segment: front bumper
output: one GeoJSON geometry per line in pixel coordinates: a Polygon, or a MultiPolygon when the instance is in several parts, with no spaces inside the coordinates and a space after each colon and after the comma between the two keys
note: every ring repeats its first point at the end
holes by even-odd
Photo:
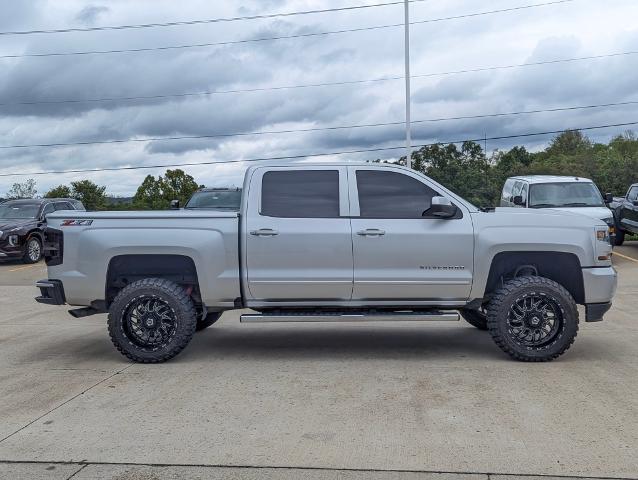
{"type": "Polygon", "coordinates": [[[585,296],[584,303],[588,304],[607,303],[611,302],[616,292],[617,286],[617,274],[613,267],[595,267],[582,269],[583,275],[584,290],[585,296]]]}
{"type": "Polygon", "coordinates": [[[40,289],[41,295],[35,298],[36,302],[51,305],[64,305],[66,302],[64,287],[60,280],[43,280],[36,282],[36,287],[40,289]]]}
{"type": "Polygon", "coordinates": [[[602,321],[605,313],[611,308],[612,304],[611,302],[607,302],[609,303],[585,304],[586,316],[586,322],[597,322],[602,321]]]}

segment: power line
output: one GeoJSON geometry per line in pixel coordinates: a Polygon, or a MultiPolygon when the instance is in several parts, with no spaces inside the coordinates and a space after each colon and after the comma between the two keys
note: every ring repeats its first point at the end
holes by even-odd
{"type": "MultiPolygon", "coordinates": [[[[139,143],[161,141],[192,140],[250,136],[302,133],[339,130],[395,126],[404,125],[403,121],[390,122],[342,125],[335,126],[263,131],[224,133],[216,134],[142,138],[102,140],[78,142],[36,144],[14,145],[0,145],[0,149],[49,148],[61,147],[132,143],[139,143]]],[[[580,110],[611,107],[631,105],[638,105],[638,101],[619,102],[580,106],[560,107],[554,108],[485,114],[413,120],[412,123],[433,123],[445,121],[492,118],[533,114],[580,110]]]]}
{"type": "MultiPolygon", "coordinates": [[[[403,5],[403,1],[394,1],[390,2],[361,5],[356,5],[334,8],[269,14],[207,19],[139,24],[77,28],[51,29],[16,31],[8,31],[0,32],[0,36],[13,35],[52,34],[76,32],[85,32],[115,30],[137,29],[197,25],[201,24],[224,23],[249,20],[267,19],[337,12],[351,11],[381,7],[399,5],[403,5]]],[[[412,3],[427,1],[429,0],[408,0],[412,3]]]]}
{"type": "MultiPolygon", "coordinates": [[[[268,161],[291,160],[315,157],[320,157],[397,150],[405,149],[405,145],[400,146],[384,147],[332,152],[323,152],[298,155],[231,160],[166,164],[120,167],[51,171],[19,173],[1,173],[0,177],[21,176],[37,176],[55,174],[90,173],[98,172],[123,171],[153,169],[222,164],[268,161]]],[[[588,131],[600,129],[638,125],[638,121],[630,122],[559,130],[490,137],[485,137],[470,139],[414,145],[415,148],[449,144],[457,144],[467,142],[477,142],[510,139],[559,134],[571,131],[588,131]]]]}
{"type": "MultiPolygon", "coordinates": [[[[55,100],[14,102],[0,103],[0,107],[27,105],[34,105],[88,103],[163,99],[202,96],[211,96],[221,94],[234,94],[281,90],[338,86],[390,81],[403,80],[405,76],[391,76],[367,79],[321,83],[252,88],[180,93],[176,94],[167,94],[140,96],[110,97],[87,99],[71,99],[55,100]]],[[[624,56],[637,55],[638,51],[629,51],[607,54],[561,59],[497,66],[478,67],[470,69],[442,72],[436,72],[412,75],[412,78],[423,78],[490,71],[573,62],[624,56]]]]}
{"type": "MultiPolygon", "coordinates": [[[[192,44],[155,47],[145,47],[129,49],[96,50],[69,52],[56,52],[27,54],[5,55],[0,56],[0,59],[33,58],[52,57],[98,55],[108,54],[133,53],[182,49],[201,48],[217,46],[224,46],[257,42],[313,37],[393,28],[403,27],[404,23],[382,25],[301,34],[286,35],[207,43],[192,44]]],[[[410,22],[411,25],[439,22],[515,11],[572,2],[577,0],[557,0],[553,1],[495,10],[431,19],[421,20],[410,22]]]]}

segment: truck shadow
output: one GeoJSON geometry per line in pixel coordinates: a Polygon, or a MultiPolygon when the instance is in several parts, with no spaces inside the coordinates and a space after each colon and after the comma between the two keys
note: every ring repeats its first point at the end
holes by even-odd
{"type": "Polygon", "coordinates": [[[198,361],[209,357],[235,358],[319,360],[380,358],[391,359],[447,359],[472,357],[478,359],[493,359],[506,358],[494,344],[487,332],[482,332],[470,327],[442,327],[436,328],[355,326],[334,325],[321,327],[267,326],[259,328],[248,328],[225,326],[221,324],[199,333],[184,352],[181,361],[198,361]]]}

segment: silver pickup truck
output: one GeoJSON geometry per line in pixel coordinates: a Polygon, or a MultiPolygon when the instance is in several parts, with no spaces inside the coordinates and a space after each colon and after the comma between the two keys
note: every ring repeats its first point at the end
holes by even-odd
{"type": "Polygon", "coordinates": [[[41,303],[84,307],[69,312],[76,317],[108,312],[108,330],[116,348],[132,360],[147,363],[163,362],[175,356],[188,344],[195,332],[214,323],[226,309],[253,309],[241,315],[241,322],[384,321],[459,320],[459,314],[478,329],[488,330],[498,346],[517,361],[547,361],[557,358],[571,346],[577,334],[579,318],[577,304],[585,305],[586,321],[600,321],[610,307],[618,279],[612,265],[608,226],[602,221],[567,212],[506,208],[483,211],[421,174],[398,166],[378,165],[295,164],[283,166],[252,166],[245,175],[241,211],[83,212],[62,211],[49,215],[45,245],[48,279],[38,282],[41,303]]]}

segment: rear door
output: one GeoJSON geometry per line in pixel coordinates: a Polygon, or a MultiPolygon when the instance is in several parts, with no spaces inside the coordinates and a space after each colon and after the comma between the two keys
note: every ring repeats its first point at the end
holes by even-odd
{"type": "Polygon", "coordinates": [[[252,300],[284,302],[298,300],[336,302],[347,301],[351,299],[353,276],[353,261],[347,185],[347,169],[343,167],[298,167],[257,169],[253,171],[248,192],[244,239],[248,289],[252,300]]]}
{"type": "Polygon", "coordinates": [[[400,301],[418,304],[422,302],[461,301],[468,299],[472,283],[474,244],[473,225],[468,211],[462,205],[456,204],[459,209],[456,218],[444,219],[424,217],[422,213],[430,208],[432,197],[441,195],[436,186],[420,175],[400,169],[387,168],[374,170],[364,167],[350,167],[352,231],[354,258],[354,282],[353,301],[364,300],[390,303],[400,301]]]}

